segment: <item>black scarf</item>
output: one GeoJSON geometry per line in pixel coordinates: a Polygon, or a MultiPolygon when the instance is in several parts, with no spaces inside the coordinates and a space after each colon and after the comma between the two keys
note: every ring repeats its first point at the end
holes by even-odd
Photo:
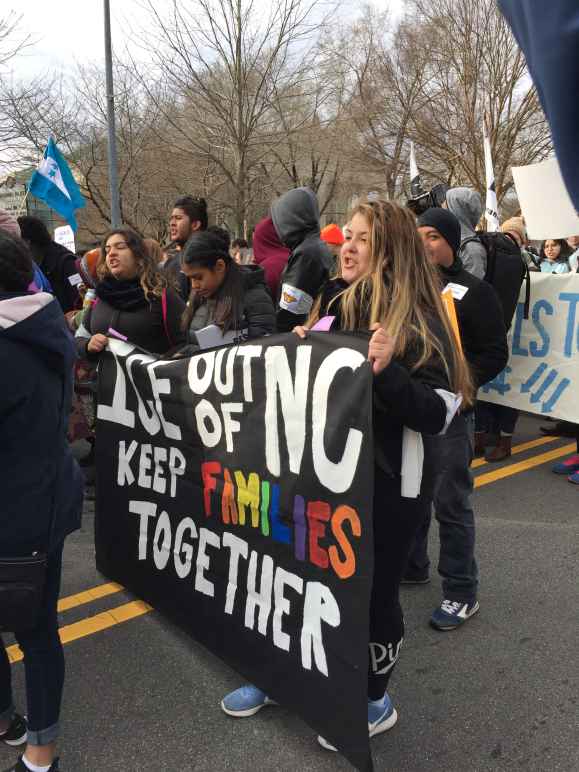
{"type": "Polygon", "coordinates": [[[118,280],[108,274],[97,286],[96,291],[98,298],[106,302],[114,308],[120,311],[131,311],[146,307],[148,303],[143,290],[138,279],[123,280],[123,279],[118,280]]]}
{"type": "Polygon", "coordinates": [[[463,265],[462,261],[459,256],[455,256],[453,263],[449,266],[438,266],[440,273],[444,276],[455,276],[463,270],[463,265]]]}

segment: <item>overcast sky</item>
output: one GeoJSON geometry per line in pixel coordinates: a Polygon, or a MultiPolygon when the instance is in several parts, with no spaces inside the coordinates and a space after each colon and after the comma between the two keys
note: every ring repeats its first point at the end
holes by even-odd
{"type": "MultiPolygon", "coordinates": [[[[2,8],[0,12],[1,16],[12,9],[22,16],[20,27],[21,32],[30,35],[36,43],[11,66],[16,76],[32,77],[48,69],[62,69],[66,71],[73,68],[75,61],[98,61],[103,59],[103,0],[25,0],[0,0],[2,8]]],[[[120,51],[125,46],[130,20],[142,18],[144,12],[138,8],[140,0],[110,0],[113,46],[120,51]]],[[[370,0],[379,9],[390,8],[393,14],[400,14],[404,0],[370,0]]],[[[354,16],[364,3],[346,0],[344,13],[354,16]]],[[[266,8],[270,0],[256,0],[256,5],[262,3],[266,8]]],[[[171,0],[155,0],[161,6],[171,0]]]]}

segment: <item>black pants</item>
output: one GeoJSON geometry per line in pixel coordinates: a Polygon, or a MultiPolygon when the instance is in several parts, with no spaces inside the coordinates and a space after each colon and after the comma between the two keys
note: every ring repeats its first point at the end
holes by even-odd
{"type": "Polygon", "coordinates": [[[516,426],[520,411],[512,407],[486,402],[481,400],[476,403],[475,413],[476,415],[476,432],[486,432],[492,435],[500,436],[501,433],[509,434],[513,434],[516,426]]]}
{"type": "Polygon", "coordinates": [[[423,520],[431,499],[421,496],[416,499],[402,498],[400,494],[400,477],[390,478],[377,468],[375,472],[374,507],[374,517],[375,565],[370,610],[370,640],[368,686],[368,699],[379,700],[384,694],[401,649],[404,635],[404,620],[399,598],[399,588],[418,526],[423,520]]]}

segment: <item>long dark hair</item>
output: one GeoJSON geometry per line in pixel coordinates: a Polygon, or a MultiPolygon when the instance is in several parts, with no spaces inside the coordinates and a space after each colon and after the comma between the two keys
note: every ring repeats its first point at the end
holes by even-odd
{"type": "Polygon", "coordinates": [[[114,235],[118,235],[122,237],[131,251],[137,263],[138,278],[148,301],[162,297],[163,292],[168,286],[167,278],[159,268],[157,263],[147,248],[143,239],[134,231],[125,227],[109,230],[101,242],[101,252],[97,266],[97,276],[100,281],[111,274],[106,263],[105,247],[109,238],[114,235]]]}
{"type": "Polygon", "coordinates": [[[569,258],[573,252],[565,239],[546,239],[542,243],[539,256],[540,260],[548,260],[544,250],[546,242],[548,240],[560,245],[561,248],[559,254],[556,259],[555,262],[567,263],[569,258]]]}
{"type": "MultiPolygon", "coordinates": [[[[241,270],[229,254],[223,236],[211,231],[195,232],[187,242],[182,253],[182,263],[191,266],[214,270],[219,259],[224,261],[226,268],[225,279],[213,297],[216,302],[214,322],[221,328],[224,333],[238,328],[243,316],[243,297],[244,293],[243,278],[241,270]]],[[[182,330],[187,330],[195,313],[204,300],[192,288],[182,319],[182,330]]]]}
{"type": "Polygon", "coordinates": [[[17,239],[0,230],[0,289],[7,292],[15,292],[26,291],[33,280],[33,266],[32,255],[26,243],[21,239],[17,239]]]}

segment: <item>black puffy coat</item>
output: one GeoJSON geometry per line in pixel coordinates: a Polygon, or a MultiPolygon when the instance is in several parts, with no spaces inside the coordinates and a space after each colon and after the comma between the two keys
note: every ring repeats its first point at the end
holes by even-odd
{"type": "Polygon", "coordinates": [[[69,278],[77,274],[76,256],[64,246],[52,241],[48,247],[43,250],[41,257],[36,249],[35,254],[41,262],[39,263],[42,271],[49,281],[54,295],[65,313],[80,306],[80,300],[76,285],[70,283],[69,278]]]}
{"type": "Polygon", "coordinates": [[[503,310],[496,292],[489,283],[476,277],[464,269],[461,260],[457,257],[451,267],[438,266],[444,284],[455,284],[455,304],[464,355],[471,368],[476,389],[494,378],[503,370],[507,363],[509,355],[503,310]]]}
{"type": "Polygon", "coordinates": [[[97,359],[99,355],[88,353],[87,348],[90,337],[98,333],[108,335],[111,328],[125,337],[132,343],[151,353],[164,354],[185,341],[185,335],[181,329],[181,316],[185,308],[185,303],[172,289],[166,289],[166,314],[164,318],[161,298],[155,298],[143,307],[129,310],[114,306],[105,300],[99,298],[84,316],[82,326],[77,332],[76,343],[79,357],[85,359],[97,359]]]}

